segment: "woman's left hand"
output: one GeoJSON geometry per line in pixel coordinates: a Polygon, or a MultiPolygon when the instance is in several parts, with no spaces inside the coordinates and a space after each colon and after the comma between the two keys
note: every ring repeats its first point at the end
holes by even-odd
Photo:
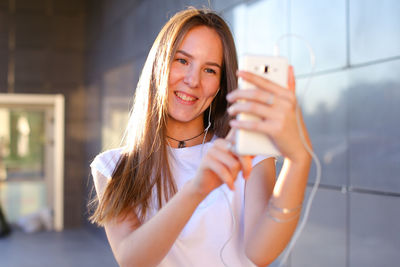
{"type": "MultiPolygon", "coordinates": [[[[249,72],[241,71],[238,72],[238,77],[254,85],[256,89],[236,90],[227,95],[227,100],[233,104],[228,110],[229,114],[234,116],[241,112],[258,116],[262,119],[258,121],[248,121],[230,120],[231,127],[264,133],[270,137],[277,147],[283,156],[293,161],[301,161],[309,155],[302,142],[296,117],[296,111],[297,105],[295,93],[295,80],[292,66],[289,66],[288,88],[282,87],[267,79],[249,72]]],[[[311,147],[311,143],[301,115],[299,117],[304,137],[309,146],[311,147]]]]}

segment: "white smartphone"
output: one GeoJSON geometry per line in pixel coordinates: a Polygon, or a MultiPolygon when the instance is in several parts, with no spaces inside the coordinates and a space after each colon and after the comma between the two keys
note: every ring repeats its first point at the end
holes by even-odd
{"type": "MultiPolygon", "coordinates": [[[[283,57],[252,55],[243,55],[239,61],[239,69],[254,73],[264,77],[283,87],[287,87],[288,77],[288,63],[287,59],[283,57]]],[[[269,137],[261,133],[244,130],[237,130],[236,135],[235,152],[240,155],[265,155],[278,156],[281,154],[269,137]]],[[[237,117],[238,120],[259,120],[262,118],[248,114],[240,113],[237,117]]],[[[239,78],[239,89],[243,90],[255,88],[255,86],[239,78]]]]}

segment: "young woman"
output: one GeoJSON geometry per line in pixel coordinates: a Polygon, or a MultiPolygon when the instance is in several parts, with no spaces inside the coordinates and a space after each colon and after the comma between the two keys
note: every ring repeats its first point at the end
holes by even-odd
{"type": "MultiPolygon", "coordinates": [[[[287,88],[283,88],[263,78],[243,71],[237,72],[237,60],[233,38],[227,25],[217,14],[206,10],[189,9],[178,13],[163,27],[150,51],[135,93],[134,103],[125,137],[126,147],[107,151],[97,156],[91,165],[99,203],[91,219],[105,228],[109,242],[118,263],[122,266],[233,266],[265,266],[272,262],[283,250],[294,232],[300,213],[311,160],[301,140],[296,119],[296,101],[294,91],[294,77],[291,69],[287,88]],[[237,129],[246,129],[261,132],[271,137],[284,157],[284,165],[276,181],[275,159],[267,156],[236,156],[231,150],[233,133],[237,129]],[[256,122],[245,122],[231,119],[241,111],[259,116],[263,120],[256,122]],[[236,90],[238,77],[252,83],[256,89],[245,91],[236,90]]],[[[303,135],[309,143],[305,129],[303,135]]]]}

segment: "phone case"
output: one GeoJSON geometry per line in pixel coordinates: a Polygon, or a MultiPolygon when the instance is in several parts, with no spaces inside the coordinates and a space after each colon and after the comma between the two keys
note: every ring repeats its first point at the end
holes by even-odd
{"type": "MultiPolygon", "coordinates": [[[[278,84],[283,87],[287,87],[288,75],[288,63],[287,58],[270,56],[248,55],[244,55],[239,62],[239,69],[245,70],[262,76],[278,84]]],[[[235,152],[240,155],[264,155],[279,156],[280,153],[271,140],[265,134],[244,130],[237,130],[236,135],[235,152]]],[[[256,116],[240,113],[237,117],[238,120],[260,120],[260,118],[256,116]]],[[[239,80],[239,89],[244,90],[253,88],[255,86],[240,79],[239,80]]]]}

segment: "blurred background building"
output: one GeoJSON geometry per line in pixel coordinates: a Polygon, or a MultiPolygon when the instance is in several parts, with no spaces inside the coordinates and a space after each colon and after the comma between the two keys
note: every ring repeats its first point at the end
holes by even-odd
{"type": "MultiPolygon", "coordinates": [[[[88,167],[92,159],[102,150],[118,146],[125,127],[133,93],[149,49],[162,26],[174,13],[188,6],[210,7],[218,11],[228,22],[234,34],[239,54],[271,54],[278,39],[288,33],[299,35],[312,46],[316,59],[315,71],[312,76],[308,49],[304,41],[297,38],[282,39],[278,44],[282,55],[288,57],[297,75],[297,91],[316,152],[322,163],[322,182],[314,201],[309,221],[288,262],[288,266],[397,266],[400,259],[400,126],[398,117],[400,113],[400,2],[396,0],[338,0],[332,1],[310,0],[198,0],[0,0],[0,98],[7,94],[32,94],[63,95],[65,101],[64,162],[62,200],[64,232],[27,236],[19,234],[0,240],[0,266],[4,258],[5,248],[34,243],[31,238],[47,242],[55,238],[62,244],[79,244],[79,252],[87,254],[88,262],[82,265],[90,266],[101,251],[103,256],[97,266],[112,266],[112,257],[105,240],[103,231],[87,223],[87,203],[92,185],[88,167]],[[304,91],[307,81],[313,76],[308,90],[304,91]]],[[[48,152],[54,141],[50,129],[55,117],[46,114],[46,105],[37,108],[25,103],[19,106],[11,106],[0,99],[0,201],[8,219],[13,223],[20,217],[47,207],[54,211],[54,200],[57,196],[48,174],[52,164],[48,152]]],[[[59,245],[64,249],[55,253],[65,260],[78,251],[59,245]]],[[[70,257],[65,265],[60,258],[56,266],[72,266],[70,257]]],[[[6,262],[18,267],[18,256],[6,262]]],[[[315,179],[315,173],[311,172],[309,182],[310,189],[315,179]]],[[[52,266],[50,260],[39,266],[52,266]]]]}

